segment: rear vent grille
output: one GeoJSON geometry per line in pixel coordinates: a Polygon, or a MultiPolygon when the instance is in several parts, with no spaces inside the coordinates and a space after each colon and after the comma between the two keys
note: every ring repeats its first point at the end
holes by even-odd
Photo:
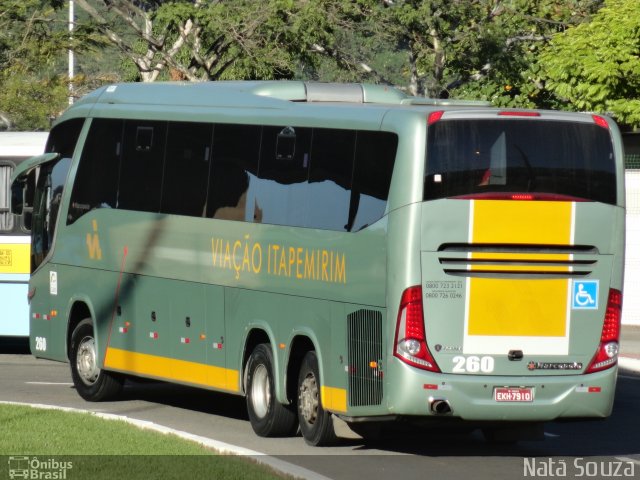
{"type": "Polygon", "coordinates": [[[383,358],[382,345],[382,315],[380,311],[366,310],[359,310],[347,316],[348,334],[348,356],[349,406],[379,405],[382,401],[383,393],[383,376],[381,364],[383,358]]]}
{"type": "Polygon", "coordinates": [[[597,262],[598,251],[596,247],[579,245],[574,246],[500,244],[442,244],[438,250],[438,260],[447,275],[471,277],[510,278],[559,278],[582,277],[591,274],[597,262]]]}

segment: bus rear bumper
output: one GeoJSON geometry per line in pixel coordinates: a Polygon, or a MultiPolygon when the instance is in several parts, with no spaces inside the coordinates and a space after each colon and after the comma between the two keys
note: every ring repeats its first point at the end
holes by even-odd
{"type": "Polygon", "coordinates": [[[391,414],[402,415],[440,417],[447,416],[473,421],[549,421],[561,418],[601,418],[609,416],[612,409],[616,383],[617,367],[587,375],[571,375],[515,377],[438,374],[427,374],[415,371],[410,373],[405,370],[413,379],[402,383],[404,387],[388,392],[387,401],[391,414]],[[505,388],[521,389],[531,393],[531,397],[517,401],[496,401],[496,390],[505,388]],[[436,402],[441,406],[445,403],[449,408],[433,408],[436,402]]]}

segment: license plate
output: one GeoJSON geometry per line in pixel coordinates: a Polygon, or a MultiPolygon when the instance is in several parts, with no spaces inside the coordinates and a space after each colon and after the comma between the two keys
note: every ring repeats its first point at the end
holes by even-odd
{"type": "Polygon", "coordinates": [[[499,387],[494,389],[494,400],[497,402],[532,402],[534,397],[532,388],[506,387],[499,387]]]}

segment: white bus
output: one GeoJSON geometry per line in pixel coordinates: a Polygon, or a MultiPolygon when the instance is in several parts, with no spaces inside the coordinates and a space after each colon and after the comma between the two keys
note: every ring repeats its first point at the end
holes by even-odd
{"type": "Polygon", "coordinates": [[[10,210],[10,180],[12,172],[19,163],[28,158],[43,153],[48,132],[0,132],[0,303],[2,310],[0,317],[0,337],[29,337],[29,319],[27,294],[30,266],[30,230],[24,216],[13,215],[10,210]]]}

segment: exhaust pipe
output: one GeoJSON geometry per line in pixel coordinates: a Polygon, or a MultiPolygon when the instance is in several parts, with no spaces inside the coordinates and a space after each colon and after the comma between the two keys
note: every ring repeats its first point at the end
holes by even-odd
{"type": "Polygon", "coordinates": [[[435,415],[447,415],[452,413],[452,409],[448,401],[444,399],[434,399],[429,399],[430,407],[431,412],[435,415]]]}

